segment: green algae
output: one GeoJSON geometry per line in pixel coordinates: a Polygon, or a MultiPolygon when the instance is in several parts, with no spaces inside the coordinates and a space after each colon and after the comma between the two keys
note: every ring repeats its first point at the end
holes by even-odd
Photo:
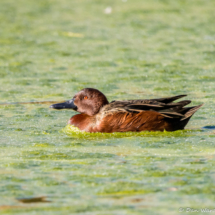
{"type": "Polygon", "coordinates": [[[62,129],[62,132],[66,134],[71,137],[76,138],[91,138],[89,139],[95,138],[93,139],[100,138],[116,138],[135,137],[187,137],[190,135],[192,135],[192,130],[180,130],[172,132],[168,132],[166,131],[162,132],[158,131],[154,132],[145,131],[141,132],[123,132],[105,133],[98,133],[100,132],[92,133],[82,131],[76,127],[72,125],[67,125],[66,127],[62,129]]]}
{"type": "Polygon", "coordinates": [[[136,132],[105,134],[80,132],[69,126],[65,126],[68,120],[75,112],[67,110],[57,111],[48,109],[49,104],[28,104],[0,105],[0,213],[5,214],[121,214],[135,215],[144,214],[179,214],[178,207],[189,207],[199,209],[203,207],[214,208],[214,191],[215,139],[214,127],[215,113],[214,56],[215,38],[214,24],[215,16],[214,11],[215,5],[214,1],[195,0],[163,1],[158,0],[146,1],[135,0],[131,1],[90,1],[49,0],[27,1],[1,0],[0,5],[1,46],[0,61],[0,85],[1,103],[41,101],[60,101],[70,99],[79,90],[86,87],[98,88],[107,95],[108,100],[155,98],[188,93],[187,99],[193,100],[192,105],[205,104],[192,118],[184,131],[168,132],[136,132]],[[17,198],[39,197],[44,195],[52,202],[25,204],[17,201],[17,198]],[[112,8],[112,14],[105,14],[104,10],[108,7],[112,8]]]}

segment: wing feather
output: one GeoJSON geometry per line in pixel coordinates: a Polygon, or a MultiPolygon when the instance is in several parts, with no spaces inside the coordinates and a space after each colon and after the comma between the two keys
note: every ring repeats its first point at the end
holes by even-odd
{"type": "Polygon", "coordinates": [[[185,95],[179,95],[177,96],[156,99],[136,100],[129,100],[117,101],[113,101],[107,105],[102,108],[102,112],[106,115],[112,114],[118,112],[123,112],[132,113],[130,112],[136,113],[146,111],[154,111],[159,113],[163,116],[167,118],[184,118],[184,115],[186,111],[182,111],[186,108],[183,107],[187,105],[192,101],[188,100],[184,100],[179,102],[172,102],[174,101],[181,98],[187,96],[185,95]]]}

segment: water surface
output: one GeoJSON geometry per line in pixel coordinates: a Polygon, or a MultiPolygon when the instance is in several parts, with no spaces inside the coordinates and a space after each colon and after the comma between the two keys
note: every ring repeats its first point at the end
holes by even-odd
{"type": "Polygon", "coordinates": [[[20,1],[8,0],[1,0],[0,5],[1,48],[0,57],[0,86],[1,102],[58,101],[69,99],[79,90],[86,87],[97,88],[107,95],[109,100],[128,99],[155,98],[180,94],[188,94],[187,99],[193,100],[193,105],[204,103],[203,107],[193,116],[187,127],[187,131],[177,132],[133,134],[103,136],[89,135],[84,136],[68,135],[62,131],[68,120],[76,112],[50,110],[47,104],[30,104],[0,105],[0,200],[0,213],[5,214],[112,214],[116,215],[153,214],[179,214],[179,208],[214,208],[215,192],[214,158],[215,150],[215,83],[215,56],[214,1],[195,0],[165,1],[152,0],[102,1],[83,0],[79,1],[57,0],[20,1]],[[43,195],[50,202],[24,203],[16,199],[42,197],[43,195]],[[112,14],[105,14],[104,9],[112,6],[112,14]]]}

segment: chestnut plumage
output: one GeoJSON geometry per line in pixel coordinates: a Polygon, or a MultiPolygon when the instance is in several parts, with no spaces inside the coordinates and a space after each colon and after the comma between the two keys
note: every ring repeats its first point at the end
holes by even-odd
{"type": "Polygon", "coordinates": [[[172,131],[185,129],[184,128],[192,116],[203,104],[191,107],[184,107],[192,101],[188,100],[184,100],[179,102],[173,102],[176,100],[186,96],[187,95],[181,95],[164,98],[140,100],[133,100],[113,101],[109,103],[105,95],[97,89],[89,88],[85,88],[79,92],[70,100],[64,103],[54,104],[49,107],[56,109],[72,109],[77,111],[80,113],[71,117],[68,123],[77,127],[81,130],[88,132],[104,132],[108,133],[117,132],[124,132],[131,131],[135,132],[146,131],[172,131]]]}

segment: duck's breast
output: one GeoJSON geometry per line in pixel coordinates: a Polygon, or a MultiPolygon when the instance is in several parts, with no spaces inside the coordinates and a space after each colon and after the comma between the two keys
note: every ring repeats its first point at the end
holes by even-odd
{"type": "Polygon", "coordinates": [[[70,121],[69,119],[68,124],[73,125],[83,131],[92,132],[92,129],[95,125],[95,117],[84,114],[77,114],[70,118],[70,121]]]}

